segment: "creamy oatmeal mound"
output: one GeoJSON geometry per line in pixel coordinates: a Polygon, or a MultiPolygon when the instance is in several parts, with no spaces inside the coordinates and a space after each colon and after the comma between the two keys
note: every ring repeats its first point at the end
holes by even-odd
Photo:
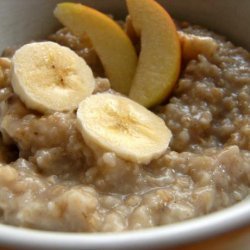
{"type": "MultiPolygon", "coordinates": [[[[201,216],[230,206],[246,198],[250,192],[250,53],[242,48],[236,47],[222,37],[200,27],[179,23],[178,34],[182,47],[182,57],[183,61],[178,80],[170,97],[164,104],[154,106],[151,110],[155,125],[147,128],[142,122],[132,132],[126,128],[127,133],[135,138],[140,136],[138,130],[143,129],[143,133],[150,138],[156,138],[157,134],[153,134],[156,124],[161,132],[161,138],[157,139],[154,151],[146,149],[149,142],[138,144],[132,139],[120,146],[108,143],[114,128],[109,125],[109,134],[98,140],[99,130],[117,116],[115,109],[104,109],[105,99],[98,106],[102,110],[100,116],[106,119],[92,134],[84,135],[101,122],[93,120],[90,128],[82,124],[89,119],[97,119],[95,108],[89,109],[100,100],[89,99],[99,95],[103,97],[112,95],[112,104],[116,99],[123,101],[122,96],[112,89],[96,51],[87,36],[79,38],[64,28],[49,36],[48,40],[57,46],[62,45],[77,53],[72,58],[72,65],[86,62],[90,67],[82,77],[89,83],[85,89],[77,88],[78,94],[82,91],[90,95],[82,108],[85,112],[79,127],[80,110],[76,111],[77,102],[71,97],[72,107],[54,111],[47,101],[35,102],[31,108],[16,90],[18,84],[13,86],[13,80],[12,57],[0,57],[0,126],[1,136],[0,145],[0,223],[43,230],[75,232],[110,232],[132,230],[168,224],[201,216]],[[137,151],[148,153],[138,155],[137,151]]],[[[129,120],[132,125],[140,120],[132,114],[130,118],[122,116],[118,126],[124,127],[124,119],[129,120]]],[[[121,109],[120,113],[129,113],[133,109],[125,111],[121,109]]],[[[147,111],[135,108],[141,114],[147,111]]],[[[59,75],[58,81],[65,86],[59,75]]],[[[86,97],[76,94],[81,99],[86,97]]],[[[74,84],[76,79],[72,77],[74,84]]]]}

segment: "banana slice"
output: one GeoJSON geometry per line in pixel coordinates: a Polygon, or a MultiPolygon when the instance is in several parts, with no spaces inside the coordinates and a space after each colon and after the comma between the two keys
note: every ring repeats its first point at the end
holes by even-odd
{"type": "Polygon", "coordinates": [[[64,47],[52,42],[40,42],[25,45],[16,52],[12,60],[11,79],[14,91],[25,104],[29,108],[45,113],[49,113],[57,111],[68,111],[75,110],[80,102],[94,91],[95,81],[92,71],[83,59],[74,52],[68,48],[64,47]]]}
{"type": "Polygon", "coordinates": [[[125,97],[108,93],[102,93],[88,97],[80,103],[77,113],[77,118],[80,130],[85,141],[94,149],[98,146],[107,151],[115,152],[120,157],[126,160],[132,161],[140,164],[143,163],[147,164],[153,159],[157,158],[166,151],[172,136],[171,132],[166,126],[163,120],[139,104],[125,97]]]}

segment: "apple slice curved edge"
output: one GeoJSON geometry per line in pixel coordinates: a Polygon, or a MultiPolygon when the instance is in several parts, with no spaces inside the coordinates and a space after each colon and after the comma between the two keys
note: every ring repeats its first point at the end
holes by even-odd
{"type": "Polygon", "coordinates": [[[128,95],[137,64],[137,55],[130,39],[117,23],[106,15],[92,8],[76,3],[59,3],[54,11],[54,14],[60,22],[75,34],[80,37],[85,33],[88,35],[104,67],[106,73],[111,83],[111,87],[115,90],[126,95],[128,95]]]}
{"type": "Polygon", "coordinates": [[[175,24],[165,9],[159,5],[155,0],[127,0],[127,4],[134,28],[136,32],[141,38],[141,50],[137,67],[130,91],[129,96],[132,99],[147,107],[151,107],[160,103],[169,96],[178,78],[181,64],[181,48],[175,24]]]}

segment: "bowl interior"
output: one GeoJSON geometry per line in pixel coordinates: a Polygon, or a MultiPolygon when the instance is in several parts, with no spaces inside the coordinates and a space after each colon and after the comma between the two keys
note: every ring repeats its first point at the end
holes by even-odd
{"type": "Polygon", "coordinates": [[[98,249],[107,250],[149,249],[167,249],[178,246],[204,240],[212,237],[250,224],[250,219],[249,213],[250,209],[250,196],[243,201],[233,206],[222,211],[216,212],[206,216],[170,225],[149,229],[118,233],[101,233],[81,234],[46,232],[41,231],[17,228],[10,226],[0,225],[0,244],[8,246],[12,246],[24,249],[55,249],[66,250],[71,249],[78,250],[94,250],[98,249]]]}
{"type": "MultiPolygon", "coordinates": [[[[250,50],[250,36],[249,29],[250,17],[249,13],[250,7],[250,0],[244,0],[239,1],[231,0],[208,0],[204,1],[196,0],[160,0],[161,4],[165,6],[174,17],[180,20],[187,20],[193,23],[203,25],[208,28],[220,33],[226,36],[235,43],[244,47],[250,50]]],[[[37,39],[44,39],[47,35],[55,30],[58,24],[53,15],[53,10],[56,4],[63,0],[39,0],[35,1],[31,0],[0,0],[0,51],[9,46],[21,44],[37,39]]],[[[125,1],[101,0],[79,0],[76,2],[83,2],[88,5],[96,8],[107,13],[112,13],[117,18],[121,18],[127,13],[125,3],[125,1]]]]}

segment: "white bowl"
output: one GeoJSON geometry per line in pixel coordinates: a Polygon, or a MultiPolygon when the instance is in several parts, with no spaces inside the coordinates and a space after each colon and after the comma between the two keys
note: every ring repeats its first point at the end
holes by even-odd
{"type": "MultiPolygon", "coordinates": [[[[99,234],[98,233],[86,234],[45,232],[12,227],[10,226],[0,225],[0,246],[4,246],[13,247],[17,249],[80,249],[127,249],[195,249],[246,250],[250,249],[250,198],[249,198],[231,207],[209,215],[176,224],[132,232],[99,234]]],[[[197,24],[203,25],[226,36],[238,45],[250,49],[250,35],[249,31],[250,17],[250,0],[244,0],[239,1],[231,0],[208,0],[204,1],[198,0],[162,0],[161,3],[166,6],[172,15],[178,19],[187,20],[197,24]]],[[[41,39],[50,33],[56,30],[58,24],[54,18],[52,12],[58,0],[0,0],[0,51],[6,47],[25,43],[37,39],[41,39]]],[[[124,1],[118,0],[87,0],[83,2],[88,5],[93,6],[107,13],[113,13],[117,17],[122,17],[126,13],[124,1]]]]}

